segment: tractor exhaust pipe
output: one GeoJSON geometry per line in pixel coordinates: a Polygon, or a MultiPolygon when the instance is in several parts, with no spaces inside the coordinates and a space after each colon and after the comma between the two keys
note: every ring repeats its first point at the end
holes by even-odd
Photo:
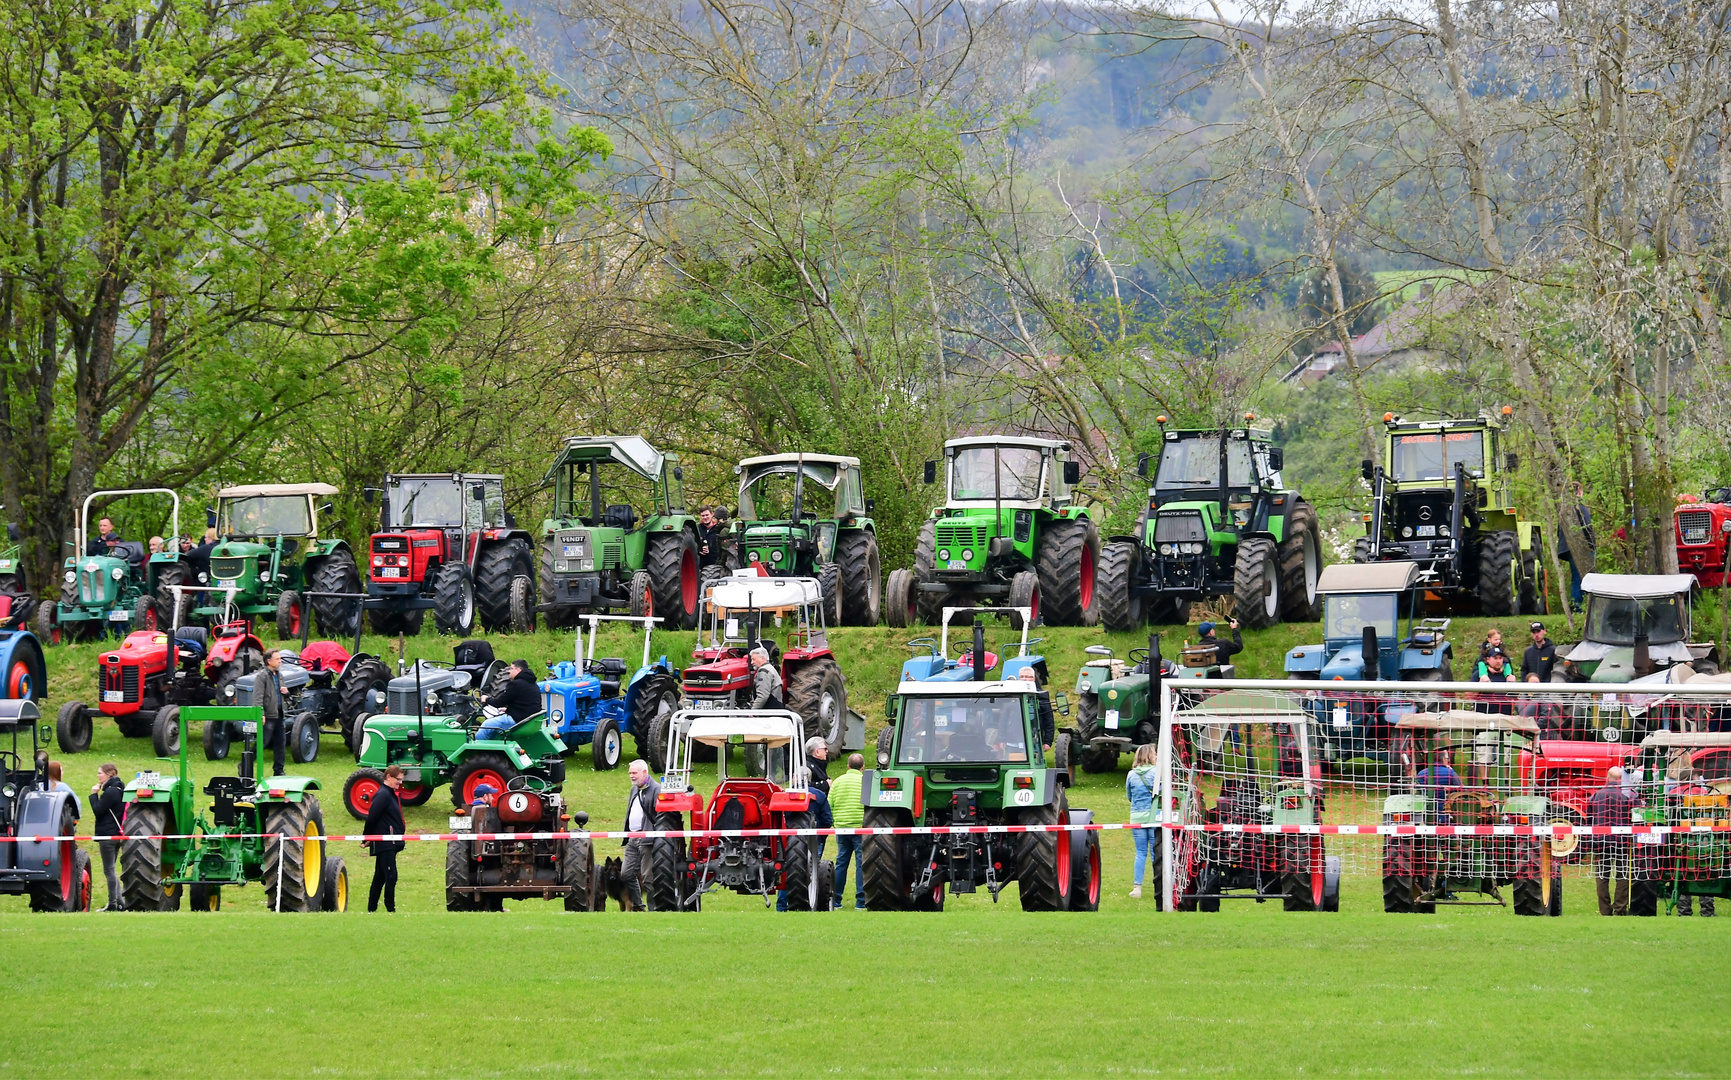
{"type": "Polygon", "coordinates": [[[1377,631],[1374,626],[1368,625],[1363,628],[1362,643],[1363,665],[1363,681],[1380,681],[1380,652],[1377,631]]]}
{"type": "Polygon", "coordinates": [[[983,624],[976,618],[973,628],[973,647],[972,664],[974,681],[984,682],[987,678],[985,640],[985,633],[983,624]]]}
{"type": "Polygon", "coordinates": [[[1150,700],[1158,709],[1162,676],[1163,659],[1161,654],[1160,637],[1159,633],[1150,633],[1147,660],[1149,671],[1150,700]]]}
{"type": "Polygon", "coordinates": [[[1637,676],[1644,676],[1652,673],[1654,666],[1651,658],[1649,634],[1644,626],[1636,632],[1633,644],[1633,667],[1637,676]]]}

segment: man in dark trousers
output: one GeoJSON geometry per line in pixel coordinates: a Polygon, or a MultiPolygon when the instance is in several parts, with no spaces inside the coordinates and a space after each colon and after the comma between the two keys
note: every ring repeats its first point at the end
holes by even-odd
{"type": "MultiPolygon", "coordinates": [[[[626,811],[625,822],[627,831],[645,831],[654,828],[657,801],[661,786],[652,777],[647,763],[639,759],[630,762],[628,769],[631,784],[626,811]]],[[[644,838],[626,840],[621,871],[632,911],[644,910],[641,882],[652,840],[644,838]]]]}
{"type": "Polygon", "coordinates": [[[535,715],[542,711],[542,696],[526,659],[513,660],[508,669],[508,677],[497,692],[484,698],[485,705],[503,709],[505,715],[491,718],[482,725],[478,738],[501,737],[519,721],[535,715]]]}
{"type": "Polygon", "coordinates": [[[108,890],[108,903],[101,911],[125,911],[122,887],[116,872],[116,860],[122,841],[118,838],[123,835],[122,817],[124,800],[124,783],[119,779],[117,765],[106,763],[99,767],[98,782],[93,788],[90,800],[94,820],[93,829],[95,835],[113,838],[98,841],[108,890]]]}
{"type": "MultiPolygon", "coordinates": [[[[403,781],[403,770],[398,765],[390,765],[385,772],[384,785],[373,797],[363,828],[364,834],[372,836],[390,835],[399,836],[406,832],[398,793],[403,781]]],[[[386,911],[394,913],[395,898],[394,893],[397,876],[396,855],[405,845],[404,841],[388,840],[368,841],[371,856],[375,859],[375,868],[369,892],[368,912],[376,912],[382,892],[386,911]]]]}
{"type": "MultiPolygon", "coordinates": [[[[1594,836],[1594,870],[1599,911],[1602,916],[1625,916],[1629,914],[1629,896],[1632,873],[1631,840],[1625,836],[1594,836]]],[[[1640,801],[1624,783],[1625,770],[1620,766],[1612,766],[1607,771],[1605,785],[1593,794],[1589,802],[1590,823],[1595,826],[1626,826],[1632,823],[1631,811],[1640,801]]]]}
{"type": "Polygon", "coordinates": [[[284,752],[286,743],[283,720],[281,672],[282,660],[280,650],[270,649],[264,655],[265,668],[255,676],[255,697],[263,712],[263,736],[265,745],[271,749],[273,756],[273,776],[284,775],[284,752]]]}

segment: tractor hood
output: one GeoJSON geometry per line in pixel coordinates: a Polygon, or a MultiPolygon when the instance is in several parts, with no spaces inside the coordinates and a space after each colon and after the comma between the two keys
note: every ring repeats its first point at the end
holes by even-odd
{"type": "MultiPolygon", "coordinates": [[[[220,703],[226,705],[253,706],[262,704],[256,695],[256,687],[261,678],[262,672],[255,671],[234,680],[224,691],[232,691],[232,699],[220,703]]],[[[292,694],[304,688],[311,680],[311,674],[297,665],[283,663],[280,672],[281,689],[292,694]]]]}

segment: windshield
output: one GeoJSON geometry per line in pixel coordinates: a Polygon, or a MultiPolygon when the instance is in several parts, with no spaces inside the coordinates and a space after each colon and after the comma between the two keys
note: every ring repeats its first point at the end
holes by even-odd
{"type": "Polygon", "coordinates": [[[1456,462],[1464,464],[1469,476],[1482,477],[1484,469],[1484,433],[1480,431],[1467,431],[1396,435],[1393,439],[1392,477],[1398,482],[1452,479],[1456,462]]]}
{"type": "Polygon", "coordinates": [[[988,500],[1037,501],[1040,496],[1040,483],[1043,454],[1040,449],[1027,447],[977,447],[956,450],[952,461],[951,500],[988,500]],[[994,486],[993,466],[995,454],[999,463],[998,488],[994,486]]]}
{"type": "Polygon", "coordinates": [[[277,536],[305,536],[311,532],[308,497],[304,495],[289,496],[257,496],[222,500],[219,505],[218,530],[225,535],[277,536]]]}
{"type": "Polygon", "coordinates": [[[1586,640],[1616,645],[1632,645],[1639,630],[1645,629],[1650,644],[1679,642],[1683,637],[1681,608],[1676,596],[1636,599],[1590,595],[1588,601],[1586,640]]]}
{"type": "Polygon", "coordinates": [[[388,498],[391,506],[393,527],[462,527],[464,514],[463,495],[457,483],[448,479],[411,479],[392,481],[388,489],[388,498]]]}
{"type": "Polygon", "coordinates": [[[975,697],[933,698],[910,697],[905,699],[898,762],[909,764],[932,762],[1027,762],[1023,697],[975,697]]]}
{"type": "MultiPolygon", "coordinates": [[[[792,519],[796,477],[792,464],[757,474],[740,489],[738,516],[743,521],[792,519]]],[[[808,464],[804,466],[805,480],[802,492],[801,514],[828,517],[835,501],[831,493],[836,483],[836,468],[832,465],[808,464]]]]}
{"type": "Polygon", "coordinates": [[[1397,595],[1383,594],[1329,596],[1325,599],[1324,630],[1325,639],[1361,638],[1365,625],[1374,626],[1379,637],[1392,639],[1397,636],[1397,595]]]}
{"type": "MultiPolygon", "coordinates": [[[[1219,486],[1219,438],[1197,438],[1170,441],[1163,444],[1156,484],[1156,488],[1219,486]]],[[[1228,487],[1247,488],[1253,486],[1249,443],[1243,440],[1228,440],[1228,487]]]]}

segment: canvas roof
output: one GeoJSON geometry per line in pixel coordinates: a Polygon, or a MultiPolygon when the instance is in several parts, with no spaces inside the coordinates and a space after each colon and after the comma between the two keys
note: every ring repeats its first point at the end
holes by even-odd
{"type": "Polygon", "coordinates": [[[1662,575],[1635,575],[1591,573],[1583,577],[1581,588],[1584,593],[1619,598],[1647,598],[1667,596],[1690,592],[1695,584],[1695,578],[1688,574],[1662,575]]]}
{"type": "Polygon", "coordinates": [[[709,601],[717,607],[729,610],[744,610],[749,607],[762,610],[795,608],[803,605],[820,603],[822,596],[820,582],[813,578],[759,576],[748,569],[718,580],[709,594],[709,601]]]}
{"type": "Polygon", "coordinates": [[[806,464],[858,467],[861,461],[855,457],[813,453],[788,453],[786,454],[764,455],[742,459],[735,468],[736,473],[742,473],[758,466],[782,464],[795,465],[802,459],[806,464]]]}
{"type": "Polygon", "coordinates": [[[748,743],[761,743],[771,747],[783,746],[802,737],[802,722],[798,714],[788,711],[733,711],[720,710],[689,713],[692,717],[686,729],[688,738],[708,745],[721,746],[732,736],[739,735],[748,743]]]}
{"type": "Polygon", "coordinates": [[[40,711],[35,701],[28,699],[0,699],[0,728],[17,727],[35,723],[41,719],[40,711]]]}
{"type": "Polygon", "coordinates": [[[1018,696],[1034,693],[1035,689],[1031,683],[1018,679],[1006,680],[969,681],[959,682],[903,681],[898,684],[896,693],[903,696],[931,698],[965,696],[1018,696]]]}
{"type": "Polygon", "coordinates": [[[1720,747],[1731,747],[1731,732],[1687,732],[1657,731],[1651,733],[1642,740],[1641,747],[1715,748],[1720,747]]]}
{"type": "Polygon", "coordinates": [[[1319,594],[1368,592],[1403,592],[1411,588],[1418,579],[1419,571],[1417,563],[1409,561],[1358,563],[1336,563],[1324,567],[1318,579],[1317,590],[1319,594]]]}
{"type": "Polygon", "coordinates": [[[279,496],[325,496],[338,494],[340,489],[332,485],[323,483],[304,483],[302,484],[261,484],[236,486],[223,489],[218,492],[218,498],[237,498],[279,496]]]}
{"type": "Polygon", "coordinates": [[[1483,713],[1462,709],[1451,709],[1440,713],[1426,712],[1411,713],[1401,717],[1396,726],[1407,729],[1443,731],[1510,731],[1536,735],[1539,729],[1537,722],[1531,717],[1493,713],[1483,713]]]}

